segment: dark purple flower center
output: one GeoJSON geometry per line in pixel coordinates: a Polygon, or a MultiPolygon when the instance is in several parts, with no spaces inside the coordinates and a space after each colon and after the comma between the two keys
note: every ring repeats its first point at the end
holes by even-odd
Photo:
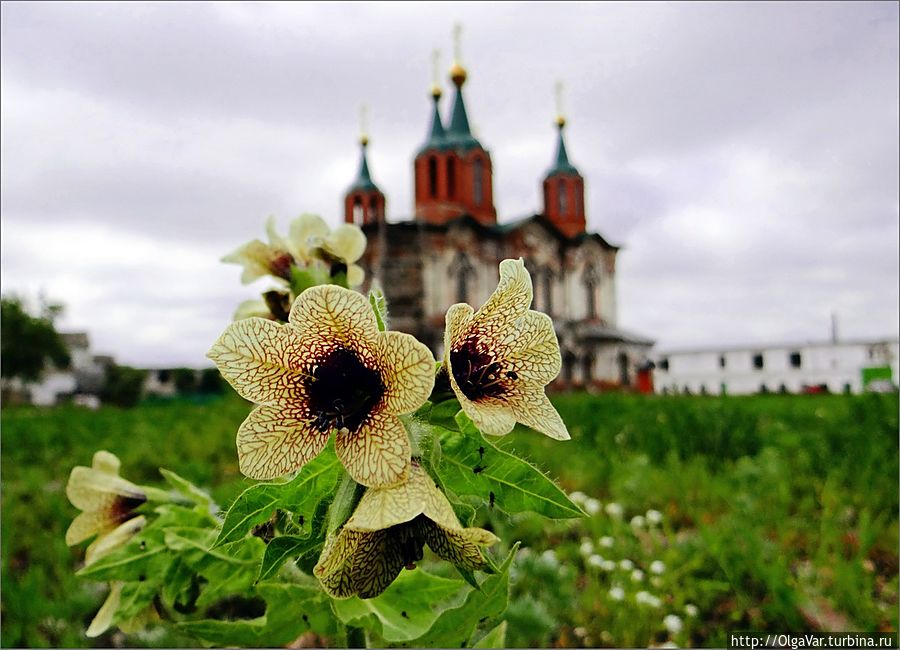
{"type": "Polygon", "coordinates": [[[507,389],[507,385],[504,379],[510,379],[514,380],[518,377],[514,371],[503,373],[499,363],[488,353],[480,349],[475,338],[468,338],[458,347],[451,349],[450,356],[450,364],[454,378],[461,391],[469,400],[474,401],[486,397],[500,397],[507,389]]]}
{"type": "Polygon", "coordinates": [[[117,495],[111,505],[112,518],[116,521],[121,523],[138,515],[133,511],[147,501],[145,494],[131,496],[117,495]]]}
{"type": "Polygon", "coordinates": [[[346,428],[353,432],[357,431],[384,394],[385,388],[379,372],[365,365],[354,351],[338,347],[319,359],[312,369],[311,376],[307,381],[307,392],[310,413],[315,420],[314,426],[323,433],[333,428],[340,429],[346,428]]]}

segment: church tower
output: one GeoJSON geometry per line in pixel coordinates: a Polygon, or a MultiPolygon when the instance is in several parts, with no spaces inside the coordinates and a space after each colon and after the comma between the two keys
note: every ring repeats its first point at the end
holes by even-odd
{"type": "Polygon", "coordinates": [[[415,214],[417,219],[436,224],[442,224],[460,216],[469,215],[484,225],[496,224],[496,210],[493,203],[492,186],[492,166],[490,154],[471,133],[462,90],[468,74],[460,64],[458,50],[459,30],[457,26],[455,33],[457,57],[449,73],[455,87],[454,105],[446,130],[440,118],[439,104],[441,90],[436,81],[432,88],[433,110],[432,123],[428,139],[418,152],[414,162],[415,185],[415,214]]]}
{"type": "MultiPolygon", "coordinates": [[[[566,120],[562,113],[561,106],[558,106],[558,116],[556,122],[558,129],[557,151],[555,161],[543,180],[544,214],[559,231],[571,238],[586,231],[586,222],[584,206],[584,179],[578,171],[569,161],[565,145],[564,132],[566,120]]],[[[557,104],[561,102],[560,96],[561,86],[557,84],[557,104]]]]}
{"type": "Polygon", "coordinates": [[[384,222],[385,218],[386,199],[384,195],[371,178],[367,158],[368,137],[365,133],[365,121],[363,112],[363,132],[360,138],[361,152],[361,161],[357,178],[346,193],[344,202],[345,222],[361,226],[373,223],[384,222]]]}

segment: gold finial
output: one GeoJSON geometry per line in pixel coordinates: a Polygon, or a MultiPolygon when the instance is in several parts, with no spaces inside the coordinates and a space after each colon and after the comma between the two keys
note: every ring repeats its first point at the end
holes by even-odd
{"type": "Polygon", "coordinates": [[[367,126],[367,108],[366,104],[361,104],[359,113],[360,119],[360,141],[361,145],[365,147],[368,143],[367,126]]]}
{"type": "Polygon", "coordinates": [[[431,95],[436,99],[441,98],[442,90],[440,84],[440,50],[436,49],[432,51],[432,80],[431,95]]]}
{"type": "Polygon", "coordinates": [[[555,99],[557,116],[556,119],[557,126],[563,127],[566,122],[566,118],[564,117],[563,102],[563,84],[561,81],[557,81],[555,85],[555,99]]]}
{"type": "Polygon", "coordinates": [[[457,23],[453,27],[454,51],[454,61],[450,70],[450,76],[453,82],[457,87],[461,87],[467,77],[467,73],[465,69],[461,64],[461,38],[462,28],[461,24],[457,23]]]}

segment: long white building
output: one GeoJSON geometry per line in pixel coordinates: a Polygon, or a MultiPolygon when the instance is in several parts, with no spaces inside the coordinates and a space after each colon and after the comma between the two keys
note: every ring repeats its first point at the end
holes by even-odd
{"type": "Polygon", "coordinates": [[[728,394],[751,394],[765,392],[853,392],[895,389],[900,375],[900,341],[896,338],[792,344],[659,351],[655,356],[654,384],[657,393],[728,394]]]}

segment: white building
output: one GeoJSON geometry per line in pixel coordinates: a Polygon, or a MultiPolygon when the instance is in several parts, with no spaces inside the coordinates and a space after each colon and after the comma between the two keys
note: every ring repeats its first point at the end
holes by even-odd
{"type": "MultiPolygon", "coordinates": [[[[49,366],[39,381],[21,387],[29,396],[31,403],[42,406],[54,405],[64,398],[89,395],[94,397],[93,402],[103,386],[107,368],[114,362],[110,356],[93,356],[90,349],[88,335],[82,332],[61,334],[70,354],[70,367],[66,369],[57,369],[49,366]]],[[[79,404],[86,398],[81,397],[79,404]]]]}
{"type": "Polygon", "coordinates": [[[900,370],[900,340],[886,339],[736,347],[662,351],[657,353],[654,380],[656,391],[662,393],[723,394],[750,394],[764,392],[861,392],[865,390],[883,390],[896,387],[900,370]]]}

